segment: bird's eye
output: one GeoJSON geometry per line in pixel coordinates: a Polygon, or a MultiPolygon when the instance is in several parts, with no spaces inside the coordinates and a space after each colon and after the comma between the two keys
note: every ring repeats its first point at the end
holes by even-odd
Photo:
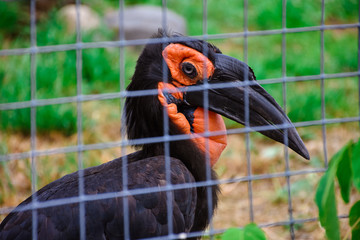
{"type": "Polygon", "coordinates": [[[181,68],[184,73],[185,74],[192,79],[193,77],[194,79],[197,75],[197,71],[194,65],[188,62],[184,62],[181,64],[181,68]]]}

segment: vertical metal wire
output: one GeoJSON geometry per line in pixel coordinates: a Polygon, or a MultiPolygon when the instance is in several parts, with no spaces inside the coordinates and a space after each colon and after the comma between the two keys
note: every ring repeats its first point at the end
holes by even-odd
{"type": "MultiPolygon", "coordinates": [[[[253,194],[252,181],[251,179],[252,173],[250,147],[250,136],[249,132],[246,132],[245,136],[246,144],[246,150],[247,172],[248,177],[249,175],[248,187],[249,209],[249,217],[251,222],[254,222],[254,215],[253,198],[253,194]]],[[[245,70],[247,71],[244,71],[244,79],[245,84],[244,99],[245,122],[245,128],[249,129],[250,125],[249,96],[248,90],[249,86],[247,83],[249,83],[249,70],[245,70]]],[[[244,0],[244,62],[248,64],[248,1],[244,0]]]]}
{"type": "MultiPolygon", "coordinates": [[[[126,129],[125,116],[122,116],[121,121],[120,134],[121,132],[121,142],[122,170],[122,191],[127,194],[122,198],[123,206],[123,217],[124,239],[130,239],[130,230],[129,209],[128,198],[129,194],[128,189],[128,160],[126,152],[126,145],[124,144],[126,139],[126,129]]],[[[122,44],[119,49],[120,53],[120,57],[119,62],[120,66],[120,92],[126,92],[125,75],[125,48],[122,44]]],[[[122,43],[125,41],[124,18],[124,0],[119,0],[119,14],[118,18],[119,22],[119,39],[122,43]]],[[[120,111],[125,108],[125,99],[120,97],[120,111]]],[[[124,115],[126,111],[122,111],[124,115]]]]}
{"type": "MultiPolygon", "coordinates": [[[[207,77],[207,69],[204,63],[204,70],[203,87],[204,118],[204,122],[205,126],[204,127],[205,149],[205,153],[206,181],[212,181],[211,172],[210,149],[209,140],[209,100],[208,91],[209,85],[207,77]]],[[[212,220],[213,212],[213,203],[212,192],[213,186],[206,186],[207,201],[209,225],[210,239],[214,238],[212,234],[213,230],[213,224],[212,220]]],[[[208,35],[208,24],[207,20],[208,16],[208,4],[207,0],[203,0],[203,13],[202,18],[203,16],[202,23],[203,23],[202,30],[202,36],[204,41],[207,41],[208,35]]],[[[203,55],[208,57],[208,50],[209,52],[208,46],[206,42],[204,42],[203,47],[203,55]]]]}
{"type": "MultiPolygon", "coordinates": [[[[358,106],[359,111],[358,109],[358,113],[360,116],[360,2],[358,5],[358,25],[359,23],[358,30],[358,96],[359,96],[358,100],[359,108],[358,106]]],[[[359,128],[360,126],[360,120],[359,122],[359,128]]]]}
{"type": "Polygon", "coordinates": [[[293,216],[292,198],[291,191],[291,183],[290,179],[291,173],[289,161],[288,144],[288,129],[284,129],[284,141],[285,149],[284,147],[285,165],[286,184],[287,192],[288,204],[289,224],[290,235],[291,239],[295,239],[294,219],[293,216]]]}
{"type": "Polygon", "coordinates": [[[86,239],[86,232],[85,205],[84,198],[85,200],[84,187],[84,177],[83,154],[83,145],[82,122],[82,104],[81,100],[82,92],[82,51],[81,47],[82,41],[81,30],[80,9],[81,5],[80,4],[80,0],[76,0],[76,41],[77,45],[76,52],[76,68],[77,90],[77,146],[78,168],[78,188],[80,201],[79,202],[79,215],[80,237],[82,240],[86,239]]]}
{"type": "Polygon", "coordinates": [[[327,146],[326,131],[326,124],[325,120],[326,118],[325,101],[325,83],[324,62],[324,31],[323,27],[325,26],[325,0],[322,0],[321,5],[321,17],[320,44],[321,51],[320,56],[320,67],[321,95],[321,110],[322,130],[323,145],[324,159],[324,165],[326,169],[328,166],[327,146]]]}
{"type": "Polygon", "coordinates": [[[283,100],[283,108],[286,114],[286,97],[287,99],[286,90],[286,46],[286,14],[287,0],[282,0],[282,48],[281,52],[282,56],[282,80],[283,100]]]}
{"type": "MultiPolygon", "coordinates": [[[[173,239],[173,197],[174,199],[173,192],[173,188],[171,180],[171,168],[170,149],[170,145],[169,122],[167,109],[163,107],[164,134],[165,141],[164,142],[165,167],[166,177],[166,184],[167,192],[166,190],[167,202],[167,211],[168,233],[169,239],[173,239]]],[[[163,31],[167,34],[167,0],[162,0],[162,23],[163,31]]],[[[167,66],[164,60],[162,65],[163,75],[163,81],[165,84],[168,83],[168,77],[167,66]]],[[[168,44],[164,40],[163,48],[168,44]]],[[[166,34],[162,37],[167,40],[166,34]]]]}
{"type": "MultiPolygon", "coordinates": [[[[32,186],[32,202],[33,206],[32,211],[32,239],[38,239],[38,215],[36,206],[38,205],[36,192],[37,186],[37,181],[36,158],[35,154],[36,148],[36,111],[37,109],[35,105],[31,107],[30,117],[31,127],[30,125],[31,137],[31,172],[32,180],[31,178],[32,186]]],[[[30,32],[31,43],[31,47],[32,51],[30,55],[30,71],[31,73],[30,77],[31,87],[31,101],[36,101],[36,88],[37,90],[36,81],[36,55],[35,50],[37,46],[36,27],[36,0],[30,0],[30,26],[31,34],[30,32]]]]}
{"type": "MultiPolygon", "coordinates": [[[[289,228],[290,234],[291,239],[295,239],[295,233],[293,221],[293,212],[291,192],[290,169],[288,147],[288,130],[286,127],[284,130],[284,149],[285,165],[286,179],[286,183],[288,202],[288,210],[290,226],[289,228]]],[[[282,82],[283,104],[283,109],[286,114],[287,91],[286,90],[286,30],[287,26],[286,21],[286,16],[287,0],[282,0],[282,56],[282,82]]]]}

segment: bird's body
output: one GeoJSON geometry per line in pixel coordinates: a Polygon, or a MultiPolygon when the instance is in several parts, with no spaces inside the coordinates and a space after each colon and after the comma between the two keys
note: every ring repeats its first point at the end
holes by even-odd
{"type": "MultiPolygon", "coordinates": [[[[260,132],[278,142],[288,142],[289,147],[304,157],[309,158],[306,148],[290,121],[277,103],[255,80],[254,73],[245,63],[222,54],[218,48],[203,41],[175,35],[171,36],[160,31],[156,38],[171,37],[169,42],[148,44],[139,57],[133,78],[127,90],[131,92],[154,89],[158,89],[158,94],[147,94],[128,97],[125,104],[125,122],[129,139],[146,139],[168,135],[181,137],[177,140],[153,141],[135,144],[139,151],[96,167],[83,170],[83,178],[85,199],[84,206],[85,233],[87,239],[124,239],[124,233],[128,232],[130,239],[144,238],[168,235],[171,228],[173,234],[196,232],[194,239],[198,239],[207,226],[217,205],[219,188],[216,184],[208,185],[204,184],[194,187],[195,183],[203,183],[208,180],[216,180],[216,175],[211,167],[215,164],[226,145],[225,125],[220,114],[241,123],[251,126],[260,126],[271,125],[276,127],[260,132]],[[208,103],[204,104],[204,91],[187,91],[193,86],[202,86],[204,81],[211,83],[229,83],[235,86],[223,88],[208,89],[208,103]],[[244,98],[246,92],[249,99],[248,106],[249,116],[246,118],[244,98]],[[239,85],[243,79],[247,79],[253,84],[246,87],[239,85]],[[129,191],[124,192],[123,172],[127,172],[126,187],[129,191]],[[276,124],[288,124],[286,134],[276,124]],[[129,218],[124,220],[124,201],[129,218]],[[168,203],[171,202],[172,212],[168,213],[168,203]],[[170,169],[170,173],[166,174],[166,165],[170,169]],[[212,133],[207,137],[203,136],[205,132],[212,133]],[[175,190],[170,188],[177,185],[181,186],[175,190]],[[129,231],[124,230],[128,222],[129,231]],[[105,196],[96,199],[91,196],[105,196]],[[134,194],[131,190],[140,190],[134,194]],[[289,138],[284,141],[284,135],[289,138]],[[172,222],[169,225],[169,215],[172,222]]],[[[79,194],[79,173],[72,173],[45,186],[36,193],[36,199],[41,207],[43,202],[59,199],[60,205],[38,208],[36,212],[38,221],[37,232],[39,239],[78,239],[80,235],[80,204],[77,198],[79,194]]],[[[32,210],[20,211],[16,209],[0,223],[0,240],[32,239],[32,210]]],[[[18,206],[22,208],[33,201],[30,197],[18,206]]]]}
{"type": "MultiPolygon", "coordinates": [[[[153,190],[149,193],[129,196],[127,200],[129,209],[129,219],[131,223],[129,231],[130,235],[133,239],[164,235],[168,234],[167,213],[167,199],[165,191],[157,192],[153,190]]],[[[123,201],[122,197],[111,197],[102,200],[85,201],[85,212],[92,217],[85,220],[87,239],[124,239],[123,201]]],[[[39,239],[61,239],[78,239],[80,235],[79,228],[79,203],[72,203],[58,206],[38,209],[37,214],[39,220],[38,231],[39,239]]],[[[133,176],[128,180],[128,190],[155,188],[166,185],[165,157],[161,156],[139,159],[141,151],[127,156],[128,166],[127,172],[133,176]]],[[[119,193],[123,190],[122,179],[122,157],[96,167],[89,168],[84,171],[84,194],[91,195],[105,193],[119,193]]],[[[197,193],[195,188],[184,188],[173,191],[173,228],[175,233],[190,231],[194,221],[195,213],[195,206],[197,202],[197,193]]],[[[37,192],[37,200],[41,202],[50,200],[78,197],[78,173],[76,172],[65,176],[49,184],[37,192]]],[[[1,236],[5,239],[32,239],[32,210],[20,213],[13,213],[4,221],[1,236]],[[17,217],[10,216],[15,214],[17,217]]],[[[190,184],[195,182],[194,177],[182,162],[175,158],[171,158],[171,180],[177,184],[190,184]]],[[[20,206],[31,203],[31,198],[27,198],[20,206]]]]}

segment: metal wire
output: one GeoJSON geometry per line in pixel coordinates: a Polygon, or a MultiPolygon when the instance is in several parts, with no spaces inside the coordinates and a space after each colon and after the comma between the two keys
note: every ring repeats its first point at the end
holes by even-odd
{"type": "MultiPolygon", "coordinates": [[[[128,174],[127,170],[128,160],[126,153],[126,145],[121,145],[122,165],[122,190],[128,196],[130,195],[128,191],[128,174]]],[[[123,204],[123,210],[124,216],[123,214],[124,223],[123,227],[124,231],[124,239],[130,239],[130,218],[128,198],[123,196],[122,200],[123,204]]],[[[120,64],[120,87],[119,91],[123,93],[126,89],[125,78],[125,48],[120,46],[120,56],[119,60],[120,64]]],[[[124,20],[124,9],[125,5],[124,0],[119,0],[119,41],[125,41],[124,20]]],[[[121,142],[123,142],[126,138],[125,120],[124,116],[121,120],[121,142]]],[[[125,99],[120,97],[120,113],[125,107],[125,99]]]]}
{"type": "MultiPolygon", "coordinates": [[[[30,123],[31,133],[30,137],[31,145],[31,170],[32,182],[31,180],[32,186],[32,204],[37,205],[37,193],[36,195],[37,187],[37,172],[36,167],[37,163],[36,158],[34,152],[36,149],[36,107],[31,107],[30,118],[30,123]]],[[[30,53],[30,64],[31,64],[30,68],[31,100],[36,100],[36,53],[30,53]]],[[[35,0],[31,0],[30,4],[31,20],[30,18],[31,42],[31,47],[36,48],[37,43],[36,32],[36,15],[35,0]]],[[[37,239],[38,218],[37,209],[33,207],[32,212],[32,238],[37,239]]]]}
{"type": "MultiPolygon", "coordinates": [[[[124,197],[129,196],[129,194],[134,196],[148,193],[152,193],[163,192],[169,190],[177,190],[190,188],[195,187],[206,187],[215,185],[220,184],[225,184],[246,182],[250,181],[261,180],[284,177],[288,177],[311,174],[316,173],[321,173],[327,170],[324,168],[315,168],[313,169],[301,170],[268,174],[263,174],[240,177],[235,178],[212,180],[203,181],[192,183],[178,184],[174,185],[170,188],[167,186],[162,186],[143,189],[131,189],[126,192],[123,191],[119,192],[104,193],[100,193],[96,195],[87,195],[83,200],[86,202],[91,201],[102,200],[120,197],[124,197]]],[[[20,206],[16,209],[10,208],[0,208],[0,214],[10,213],[11,211],[20,212],[28,210],[45,208],[77,203],[82,200],[80,197],[72,197],[68,198],[49,200],[40,204],[31,204],[20,206]]]]}
{"type": "MultiPolygon", "coordinates": [[[[163,134],[166,139],[164,142],[165,167],[166,175],[166,188],[169,190],[166,193],[167,220],[168,228],[168,236],[171,240],[174,238],[173,221],[173,200],[174,198],[172,189],[173,189],[171,178],[171,171],[170,148],[170,140],[171,138],[169,130],[169,120],[168,115],[167,108],[164,108],[163,115],[163,120],[164,130],[163,134]]],[[[167,0],[162,0],[162,27],[166,33],[167,30],[167,0]]],[[[163,82],[168,83],[168,77],[167,66],[164,60],[162,63],[163,82]]],[[[167,42],[167,37],[165,34],[163,37],[164,41],[163,48],[165,47],[165,42],[167,42]]]]}
{"type": "MultiPolygon", "coordinates": [[[[77,149],[78,171],[78,193],[80,201],[79,202],[79,215],[80,237],[81,240],[86,240],[86,227],[85,229],[86,224],[85,215],[86,215],[85,208],[85,204],[83,200],[85,198],[85,194],[84,189],[85,189],[84,180],[84,173],[83,154],[82,147],[83,143],[82,108],[82,102],[78,100],[76,105],[77,115],[77,149]]],[[[82,96],[82,71],[83,67],[82,62],[82,49],[76,49],[76,76],[77,96],[82,96]]],[[[81,45],[82,40],[81,29],[81,25],[80,10],[81,4],[80,0],[76,0],[76,43],[81,45]]]]}
{"type": "MultiPolygon", "coordinates": [[[[99,150],[123,146],[141,145],[143,144],[156,143],[168,141],[176,141],[190,139],[189,135],[180,135],[171,136],[171,138],[163,136],[159,137],[141,138],[134,140],[126,140],[110,142],[91,144],[84,144],[80,150],[83,151],[95,150],[99,150]]],[[[78,146],[70,146],[68,147],[63,147],[51,149],[41,150],[35,150],[32,152],[13,153],[11,154],[0,155],[0,161],[8,161],[20,159],[25,159],[31,157],[31,153],[35,156],[43,156],[59,154],[78,152],[78,146]]],[[[332,124],[343,123],[360,122],[360,116],[357,117],[339,118],[320,120],[307,121],[295,123],[294,124],[295,127],[303,127],[318,126],[324,123],[327,125],[332,124]]],[[[280,125],[266,126],[247,128],[230,129],[226,131],[226,134],[230,135],[233,134],[241,134],[245,133],[261,131],[278,128],[284,129],[293,127],[290,125],[282,124],[280,125]]],[[[221,131],[208,132],[208,136],[215,136],[222,135],[225,133],[221,131]]],[[[198,134],[198,137],[202,137],[206,135],[203,134],[198,134]]]]}
{"type": "MultiPolygon", "coordinates": [[[[326,119],[325,102],[325,89],[324,85],[326,79],[341,79],[345,77],[359,77],[359,101],[360,99],[360,15],[358,23],[325,25],[325,0],[321,4],[321,22],[320,26],[287,28],[286,23],[286,0],[282,0],[282,29],[277,29],[254,31],[248,31],[248,1],[244,0],[244,31],[240,32],[217,34],[208,34],[208,17],[207,12],[208,2],[203,0],[203,34],[193,38],[207,40],[238,38],[244,38],[244,62],[248,61],[248,42],[250,37],[259,36],[282,35],[282,73],[281,78],[266,79],[261,81],[261,85],[282,83],[283,107],[286,113],[287,83],[320,80],[321,84],[321,119],[310,121],[294,123],[295,127],[321,126],[325,166],[321,168],[315,168],[295,171],[290,169],[288,148],[284,147],[284,156],[285,168],[283,172],[263,174],[253,174],[251,164],[250,137],[251,132],[280,128],[285,129],[284,144],[288,144],[287,130],[293,126],[286,124],[270,126],[249,127],[249,103],[248,94],[245,90],[245,127],[224,131],[210,132],[208,124],[208,115],[209,101],[207,92],[210,86],[205,80],[204,86],[195,86],[184,88],[179,91],[204,91],[205,127],[205,132],[196,137],[208,137],[226,134],[236,134],[245,133],[247,170],[247,176],[228,179],[211,180],[209,150],[206,154],[207,164],[207,177],[205,181],[188,184],[173,185],[171,181],[170,146],[171,141],[190,139],[188,134],[173,136],[169,135],[169,124],[166,109],[163,114],[164,128],[164,136],[131,140],[127,140],[123,128],[120,141],[91,144],[84,144],[83,140],[82,113],[82,104],[87,101],[116,99],[120,99],[120,108],[124,109],[124,98],[131,97],[158,95],[158,90],[147,90],[127,92],[125,88],[125,47],[141,45],[149,43],[167,43],[175,40],[170,38],[125,40],[124,25],[124,0],[119,0],[119,39],[114,41],[91,42],[83,43],[81,36],[81,25],[79,12],[80,0],[76,0],[76,43],[50,46],[37,46],[36,33],[36,19],[35,0],[31,0],[31,44],[30,48],[8,49],[0,49],[0,56],[26,55],[30,53],[31,65],[31,99],[27,101],[4,103],[0,103],[0,111],[31,108],[31,151],[0,155],[0,163],[9,161],[31,158],[32,189],[33,197],[30,204],[19,207],[16,211],[32,210],[32,238],[37,240],[37,209],[59,206],[69,204],[79,204],[80,239],[86,239],[85,202],[122,197],[124,217],[124,233],[126,240],[130,237],[128,202],[127,196],[166,191],[167,198],[167,215],[169,235],[150,239],[174,239],[179,238],[201,236],[203,232],[194,232],[186,235],[182,234],[174,234],[172,222],[173,214],[173,190],[197,187],[206,187],[208,200],[209,217],[212,218],[212,186],[219,184],[224,184],[246,182],[248,186],[249,212],[250,221],[256,221],[254,214],[253,191],[252,181],[259,180],[286,177],[286,186],[288,201],[288,221],[260,223],[259,227],[284,226],[289,226],[290,238],[295,239],[295,224],[318,221],[317,218],[294,219],[291,192],[291,177],[325,172],[328,164],[326,134],[326,125],[337,123],[360,122],[360,116],[334,119],[326,119]],[[165,152],[166,185],[157,187],[142,189],[128,189],[127,157],[124,157],[122,163],[123,191],[90,195],[84,195],[83,156],[83,152],[90,150],[101,150],[109,148],[120,147],[122,155],[126,156],[126,147],[132,144],[163,143],[165,152]],[[77,152],[78,163],[79,195],[74,197],[52,200],[39,203],[36,197],[37,180],[36,159],[41,156],[46,156],[77,152]],[[76,50],[77,92],[76,96],[50,99],[38,99],[36,95],[36,58],[37,54],[63,51],[76,50]],[[58,105],[56,104],[77,103],[77,145],[73,146],[42,150],[37,150],[36,141],[36,109],[41,106],[58,105]],[[114,47],[119,47],[120,90],[113,93],[82,95],[82,53],[83,49],[103,48],[114,47]],[[324,70],[324,30],[346,29],[357,28],[358,32],[358,72],[344,72],[333,74],[326,74],[324,70]],[[286,35],[290,33],[311,32],[320,32],[320,74],[303,76],[290,77],[286,75],[286,35]]],[[[167,26],[167,0],[162,0],[162,24],[164,30],[167,26]]],[[[205,233],[211,237],[216,234],[222,233],[226,229],[215,229],[210,221],[210,229],[205,233]]],[[[212,89],[234,87],[234,83],[211,84],[212,89]]],[[[246,80],[235,84],[246,88],[252,85],[251,81],[246,80]]],[[[0,208],[0,214],[6,214],[14,210],[14,208],[0,208]]],[[[207,139],[205,149],[209,149],[209,144],[207,139]]],[[[248,71],[243,78],[248,80],[248,71]]],[[[346,218],[346,215],[340,215],[339,218],[346,218]]],[[[164,82],[168,78],[164,73],[164,82]]],[[[205,46],[204,56],[208,51],[205,46]]],[[[122,119],[122,126],[126,125],[122,119]]],[[[166,70],[165,63],[162,69],[166,70]]]]}
{"type": "MultiPolygon", "coordinates": [[[[53,105],[60,104],[81,102],[90,101],[100,100],[121,99],[127,97],[133,97],[154,95],[158,95],[158,90],[140,90],[131,92],[123,91],[111,93],[95,94],[84,95],[69,97],[64,97],[49,99],[36,99],[28,101],[17,102],[3,103],[0,104],[0,111],[5,110],[10,110],[26,108],[32,107],[53,105]]],[[[317,80],[322,78],[327,79],[339,79],[349,77],[356,77],[360,75],[360,71],[355,72],[346,72],[330,74],[316,75],[310,75],[290,77],[280,78],[272,78],[261,80],[260,83],[262,85],[273,84],[285,82],[297,82],[310,81],[317,80]]],[[[250,86],[255,83],[249,82],[224,83],[212,84],[211,87],[213,89],[239,87],[250,86]]],[[[183,92],[187,91],[187,92],[203,90],[205,88],[202,86],[193,86],[177,90],[183,92]]],[[[170,92],[172,90],[167,90],[170,92]]]]}
{"type": "MultiPolygon", "coordinates": [[[[34,53],[46,53],[53,52],[66,51],[80,49],[103,48],[118,47],[133,46],[144,45],[150,43],[166,43],[170,40],[158,39],[134,39],[136,40],[116,41],[107,41],[75,43],[76,44],[65,44],[45,46],[40,46],[27,48],[11,49],[4,49],[0,50],[0,56],[13,55],[20,55],[34,53]]],[[[338,24],[319,26],[304,27],[281,29],[263,30],[259,31],[237,32],[232,33],[212,34],[207,35],[207,40],[226,39],[245,37],[245,33],[249,37],[259,36],[276,35],[284,33],[296,33],[326,30],[346,29],[353,28],[359,28],[360,23],[354,23],[350,24],[338,24]]],[[[202,35],[197,36],[192,36],[193,38],[198,39],[203,39],[202,35]]],[[[176,38],[176,41],[181,41],[181,38],[176,38]]]]}
{"type": "MultiPolygon", "coordinates": [[[[321,118],[324,119],[326,118],[325,111],[325,86],[324,71],[325,73],[324,66],[324,51],[325,53],[324,47],[325,43],[324,42],[324,31],[322,28],[320,31],[321,40],[320,41],[320,51],[321,49],[320,58],[320,73],[321,79],[320,77],[321,83],[321,118]]],[[[326,130],[326,126],[324,122],[322,125],[323,151],[324,153],[324,164],[326,168],[328,165],[327,149],[326,130]]],[[[325,2],[326,1],[322,0],[321,5],[321,26],[325,26],[325,2]]]]}
{"type": "MultiPolygon", "coordinates": [[[[358,96],[359,102],[358,100],[359,105],[359,108],[358,109],[360,114],[360,5],[359,3],[358,10],[359,15],[358,17],[358,21],[359,25],[357,29],[358,33],[358,53],[357,51],[358,55],[358,92],[359,98],[358,96]]],[[[359,124],[360,126],[360,121],[359,124]]]]}
{"type": "MultiPolygon", "coordinates": [[[[210,152],[210,145],[208,136],[209,130],[209,96],[208,91],[209,85],[207,77],[206,79],[207,74],[206,63],[203,70],[204,72],[203,84],[204,90],[203,89],[204,117],[204,122],[205,150],[206,151],[205,156],[206,178],[207,181],[211,180],[211,175],[210,152]]],[[[213,185],[206,188],[207,204],[208,211],[207,214],[210,220],[209,225],[209,232],[213,231],[213,223],[212,219],[213,213],[212,211],[213,207],[212,191],[213,185]]],[[[203,16],[202,14],[203,19],[202,34],[205,41],[207,40],[208,28],[208,21],[207,23],[208,15],[207,0],[203,0],[202,4],[203,6],[203,16]]],[[[203,55],[208,56],[209,49],[206,43],[204,41],[203,48],[203,55]]],[[[214,235],[210,234],[210,239],[213,239],[214,235]]]]}
{"type": "MultiPolygon", "coordinates": [[[[281,51],[282,57],[282,77],[283,81],[282,83],[283,103],[283,108],[285,113],[286,111],[286,97],[287,99],[286,78],[286,35],[285,31],[282,34],[282,49],[281,47],[282,53],[281,51]]],[[[289,225],[290,235],[291,239],[295,239],[295,233],[293,221],[293,212],[291,192],[291,187],[290,176],[286,176],[286,186],[288,203],[289,225]]],[[[284,146],[285,168],[285,172],[290,172],[288,147],[286,147],[288,144],[288,129],[284,129],[284,146]]],[[[282,29],[286,30],[287,27],[286,22],[286,10],[287,2],[288,1],[284,0],[282,2],[282,29]]]]}
{"type": "MultiPolygon", "coordinates": [[[[244,0],[244,56],[244,62],[248,64],[248,1],[244,0]]],[[[248,131],[245,135],[246,153],[247,172],[248,176],[252,176],[251,158],[250,141],[250,135],[248,131]]],[[[248,85],[245,85],[244,103],[245,119],[245,128],[248,129],[250,128],[250,121],[249,102],[248,85]]],[[[251,222],[254,222],[254,217],[253,194],[253,190],[252,181],[248,181],[248,188],[249,210],[249,218],[251,222]]],[[[245,84],[251,82],[247,79],[249,79],[249,71],[247,70],[248,71],[244,71],[244,77],[245,81],[244,82],[245,84]]]]}

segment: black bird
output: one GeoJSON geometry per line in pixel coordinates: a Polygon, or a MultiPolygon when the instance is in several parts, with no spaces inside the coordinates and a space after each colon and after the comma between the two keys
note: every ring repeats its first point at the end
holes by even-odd
{"type": "MultiPolygon", "coordinates": [[[[262,134],[282,143],[287,135],[286,144],[303,157],[309,159],[308,151],[291,122],[281,108],[269,94],[256,82],[253,70],[243,62],[222,54],[218,48],[204,41],[173,34],[171,36],[160,30],[155,38],[163,39],[168,38],[168,42],[153,43],[146,45],[138,60],[134,75],[127,89],[129,92],[154,89],[159,94],[127,97],[125,105],[125,121],[129,140],[164,136],[164,108],[168,118],[168,135],[178,135],[179,139],[170,141],[167,150],[163,141],[138,143],[139,151],[127,156],[128,190],[150,188],[155,191],[137,194],[130,194],[127,198],[129,226],[129,238],[134,239],[167,235],[169,227],[167,208],[169,196],[172,204],[172,233],[202,232],[206,228],[213,212],[217,205],[219,189],[217,185],[211,186],[211,209],[208,209],[207,186],[199,184],[196,188],[193,183],[207,181],[207,166],[213,165],[218,159],[226,144],[225,126],[220,114],[235,121],[252,127],[271,126],[272,129],[260,129],[262,134]],[[160,187],[167,185],[167,179],[174,186],[184,186],[170,191],[171,195],[160,187]],[[170,154],[170,178],[166,176],[166,158],[165,150],[170,154]],[[207,86],[206,92],[208,101],[204,104],[204,90],[194,89],[207,86]],[[212,136],[205,138],[203,133],[208,129],[212,136]],[[249,86],[241,85],[247,79],[249,86]],[[221,88],[221,83],[227,83],[226,87],[221,88]],[[247,104],[248,114],[244,111],[247,104]],[[203,108],[208,108],[208,113],[203,108]]],[[[80,233],[79,203],[75,201],[61,205],[41,207],[45,201],[70,198],[79,196],[78,172],[65,176],[45,186],[35,194],[40,207],[37,211],[37,234],[39,239],[79,239],[80,233]]],[[[88,200],[84,202],[85,214],[85,231],[87,239],[124,239],[124,202],[121,195],[102,199],[88,200]]],[[[84,195],[91,196],[112,192],[120,194],[123,190],[123,180],[122,171],[124,156],[96,167],[88,168],[83,171],[84,195]]],[[[33,197],[29,197],[4,219],[0,226],[0,240],[32,239],[32,210],[19,211],[19,207],[23,207],[31,203],[33,197]]],[[[216,180],[216,173],[211,169],[211,179],[216,180]]]]}

